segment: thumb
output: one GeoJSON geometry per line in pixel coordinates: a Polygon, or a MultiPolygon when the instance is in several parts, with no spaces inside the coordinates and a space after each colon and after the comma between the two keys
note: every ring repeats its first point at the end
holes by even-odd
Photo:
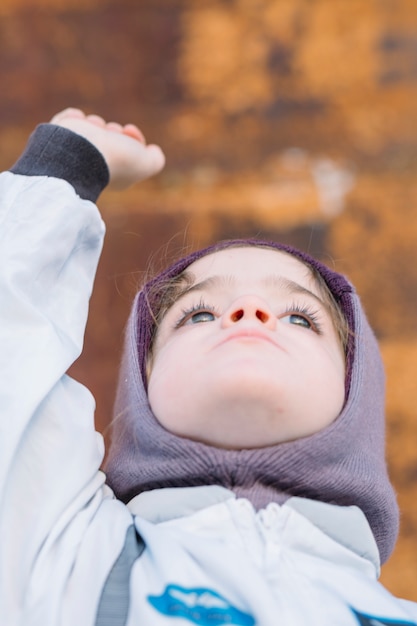
{"type": "Polygon", "coordinates": [[[130,138],[126,146],[130,148],[125,152],[116,154],[111,154],[107,162],[109,167],[110,175],[110,187],[114,190],[123,190],[156,174],[163,169],[165,162],[165,157],[160,147],[154,144],[146,145],[136,140],[130,138]]]}
{"type": "Polygon", "coordinates": [[[165,165],[166,160],[164,154],[162,150],[157,144],[151,144],[146,146],[147,157],[145,165],[145,178],[150,177],[158,173],[162,170],[165,165]]]}

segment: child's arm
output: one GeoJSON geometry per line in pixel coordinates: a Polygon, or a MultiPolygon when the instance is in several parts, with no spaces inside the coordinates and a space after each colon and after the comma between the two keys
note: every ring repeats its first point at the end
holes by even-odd
{"type": "Polygon", "coordinates": [[[103,477],[98,471],[104,453],[101,439],[93,429],[94,400],[86,389],[64,374],[81,351],[89,300],[104,233],[102,221],[91,199],[95,199],[109,178],[114,187],[124,187],[157,172],[164,164],[160,148],[144,145],[140,132],[132,126],[107,125],[98,118],[87,118],[79,111],[69,110],[53,118],[54,125],[42,125],[33,135],[25,152],[11,171],[0,174],[0,534],[2,542],[0,553],[0,623],[19,623],[21,618],[40,609],[46,588],[52,591],[47,609],[51,624],[59,623],[52,597],[60,597],[71,573],[78,543],[103,498],[103,477]]]}

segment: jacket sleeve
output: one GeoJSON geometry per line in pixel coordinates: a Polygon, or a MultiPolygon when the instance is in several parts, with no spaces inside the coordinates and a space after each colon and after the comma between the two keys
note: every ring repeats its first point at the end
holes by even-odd
{"type": "MultiPolygon", "coordinates": [[[[37,604],[31,584],[38,571],[45,575],[49,567],[39,568],[39,564],[57,556],[55,550],[74,551],[87,515],[93,515],[93,503],[101,497],[103,478],[99,470],[103,454],[102,438],[93,430],[94,399],[84,387],[67,376],[66,371],[81,352],[91,290],[104,236],[104,225],[93,201],[108,180],[108,171],[103,158],[90,143],[68,131],[49,124],[35,130],[24,155],[11,170],[0,175],[0,538],[0,614],[8,617],[3,623],[11,624],[23,602],[37,604]],[[80,532],[71,534],[66,542],[57,542],[69,525],[79,526],[80,532]]],[[[41,582],[38,575],[36,590],[41,582]]]]}

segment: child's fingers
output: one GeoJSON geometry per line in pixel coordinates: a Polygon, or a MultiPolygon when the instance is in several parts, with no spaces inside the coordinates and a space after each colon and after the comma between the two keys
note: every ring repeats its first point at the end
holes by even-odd
{"type": "Polygon", "coordinates": [[[86,117],[84,113],[81,109],[69,107],[54,115],[50,121],[50,123],[56,123],[62,121],[63,119],[71,117],[72,118],[84,119],[86,117]]]}
{"type": "Polygon", "coordinates": [[[78,119],[87,121],[98,127],[107,129],[113,132],[122,133],[146,145],[146,141],[144,136],[140,129],[135,125],[130,123],[125,125],[115,122],[106,122],[103,117],[95,114],[86,115],[80,108],[69,107],[54,115],[50,121],[50,123],[59,123],[67,119],[78,119]]]}
{"type": "Polygon", "coordinates": [[[116,122],[106,122],[103,117],[93,114],[86,115],[81,109],[67,108],[54,116],[51,121],[78,134],[88,140],[100,151],[107,163],[110,173],[110,186],[114,189],[123,189],[135,183],[145,179],[159,172],[165,166],[165,157],[160,147],[154,144],[147,146],[145,138],[139,128],[133,124],[122,125],[116,122]]]}
{"type": "Polygon", "coordinates": [[[108,122],[106,125],[106,129],[115,132],[121,133],[134,139],[146,145],[146,141],[144,135],[136,125],[132,124],[127,124],[123,126],[119,123],[115,122],[108,122]]]}
{"type": "Polygon", "coordinates": [[[146,141],[144,136],[140,129],[135,125],[133,124],[126,124],[123,128],[123,133],[141,142],[142,143],[146,144],[146,141]]]}
{"type": "Polygon", "coordinates": [[[100,127],[105,127],[106,125],[105,119],[100,116],[95,114],[92,114],[85,117],[90,122],[100,127]]]}
{"type": "Polygon", "coordinates": [[[144,135],[136,125],[132,124],[127,124],[123,126],[119,123],[115,122],[108,122],[106,125],[106,129],[114,132],[118,132],[130,137],[146,145],[146,141],[144,135]]]}
{"type": "Polygon", "coordinates": [[[123,133],[123,126],[120,124],[116,122],[108,122],[106,125],[107,130],[109,130],[113,132],[123,133]]]}

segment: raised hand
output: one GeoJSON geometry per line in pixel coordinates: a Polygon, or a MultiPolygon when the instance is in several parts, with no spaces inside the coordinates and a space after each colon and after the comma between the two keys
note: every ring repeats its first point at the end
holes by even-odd
{"type": "Polygon", "coordinates": [[[68,108],[52,117],[51,123],[64,127],[82,136],[89,141],[100,151],[107,163],[110,174],[110,182],[109,187],[113,189],[124,189],[132,185],[156,174],[164,167],[165,157],[160,147],[153,144],[147,145],[144,136],[137,126],[133,124],[122,125],[115,122],[107,122],[98,115],[87,115],[79,109],[73,108],[68,108]]]}

